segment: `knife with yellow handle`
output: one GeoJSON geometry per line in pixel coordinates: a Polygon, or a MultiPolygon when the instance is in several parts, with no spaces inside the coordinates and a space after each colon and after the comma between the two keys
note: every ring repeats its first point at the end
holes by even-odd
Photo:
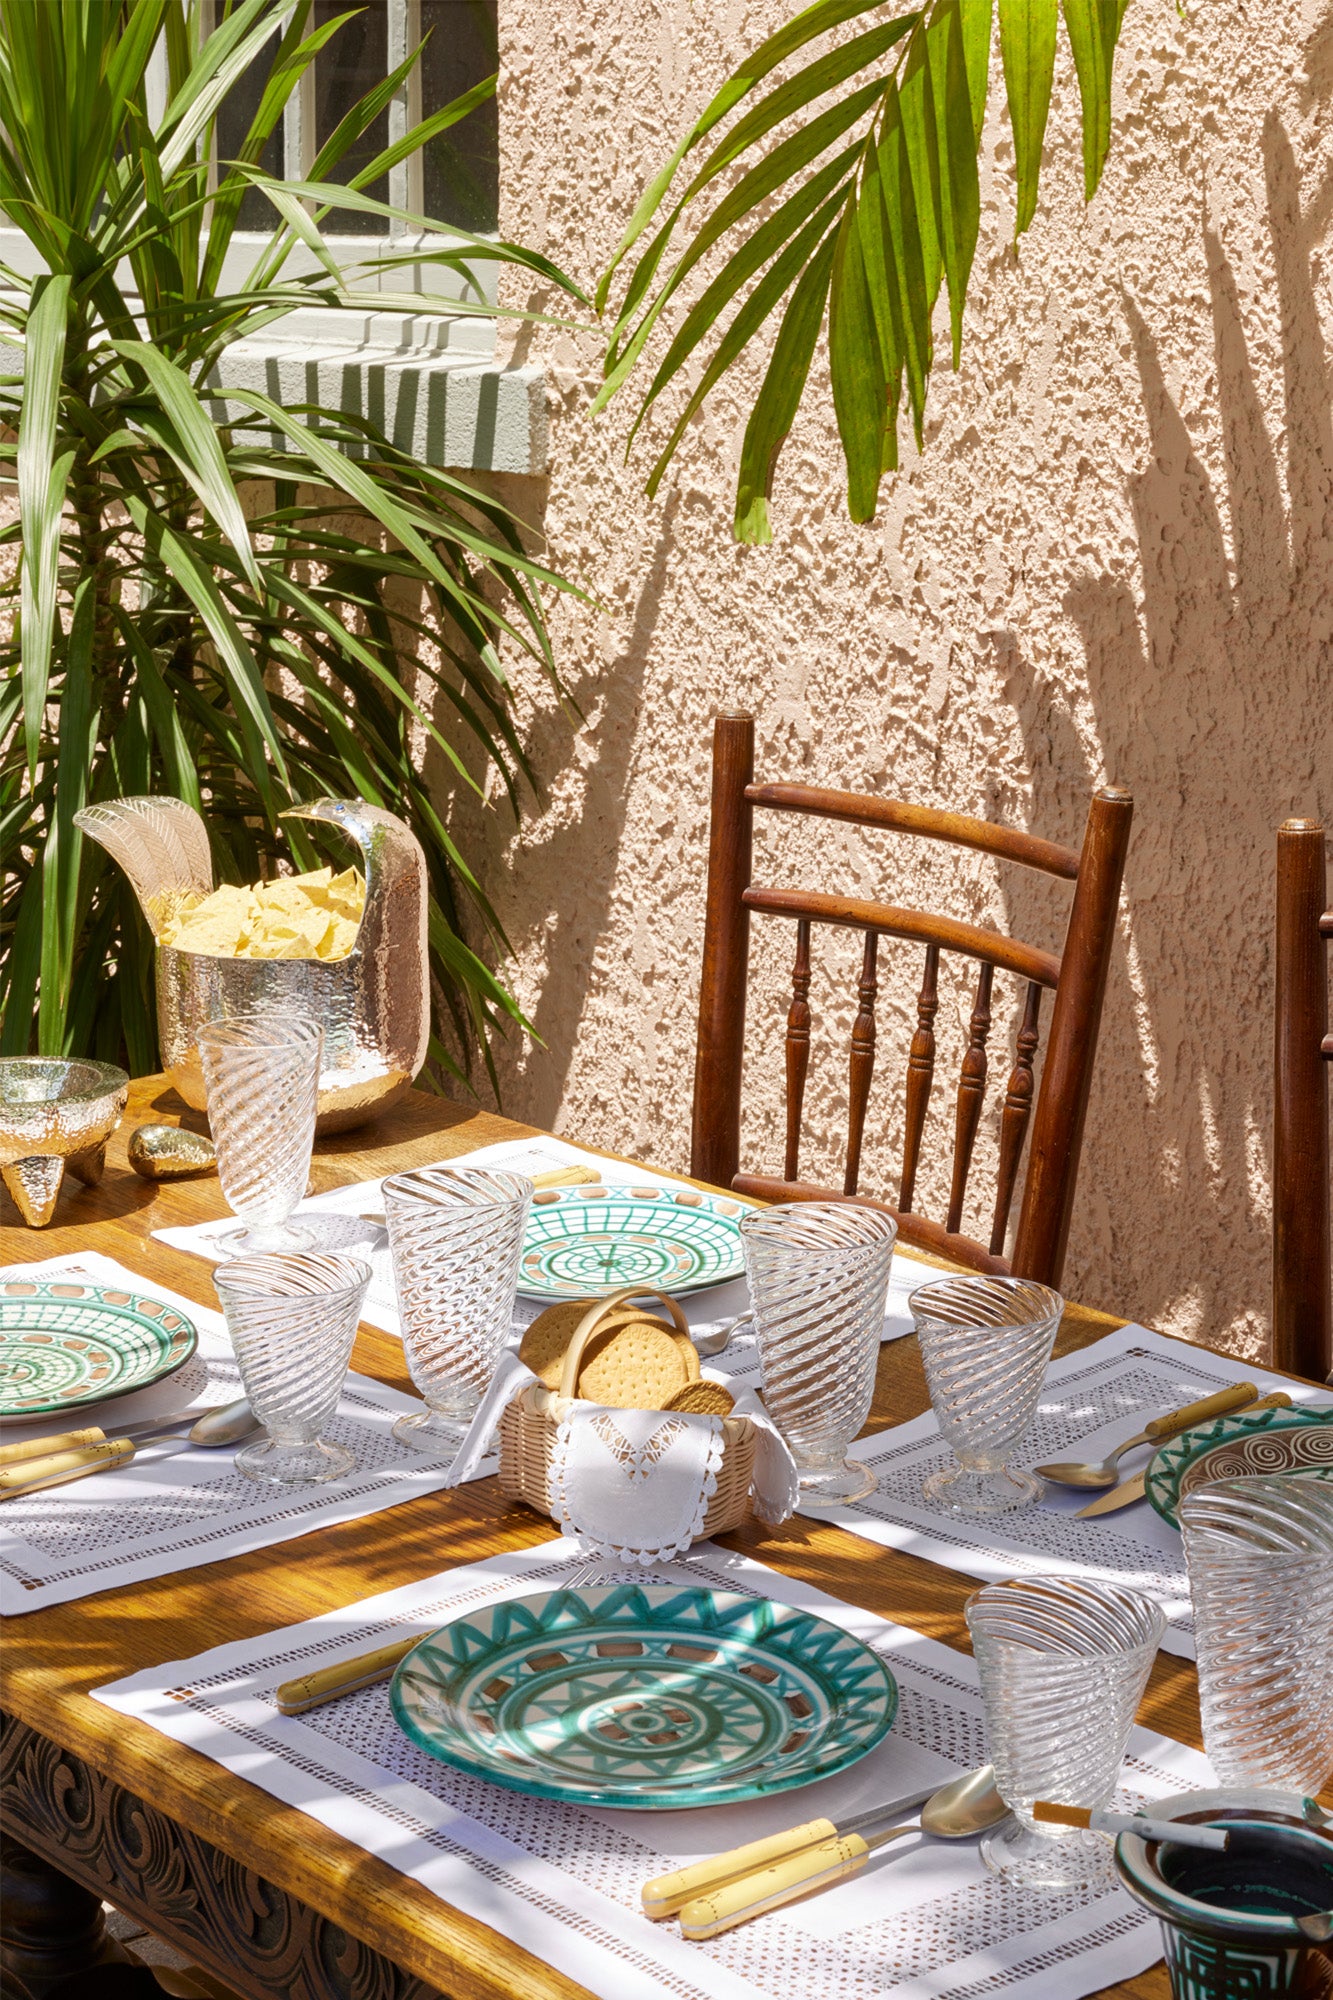
{"type": "MultiPolygon", "coordinates": [[[[1092,1518],[1117,1511],[1144,1498],[1149,1467],[1125,1480],[1112,1489],[1099,1495],[1088,1505],[1076,1511],[1075,1518],[1092,1518]]],[[[1229,1413],[1235,1415],[1250,1415],[1266,1409],[1292,1407],[1292,1397],[1285,1392],[1274,1392],[1229,1413]]]]}
{"type": "Polygon", "coordinates": [[[38,1491],[45,1487],[67,1483],[112,1469],[135,1456],[135,1443],[128,1438],[92,1442],[41,1455],[0,1469],[0,1499],[38,1491]]]}
{"type": "Polygon", "coordinates": [[[418,1632],[410,1638],[338,1663],[281,1684],[275,1691],[276,1704],[281,1714],[294,1715],[309,1711],[344,1695],[390,1677],[398,1664],[427,1634],[418,1632]]]}
{"type": "Polygon", "coordinates": [[[823,1841],[745,1875],[686,1904],[680,1911],[681,1935],[690,1940],[705,1940],[776,1908],[818,1892],[862,1870],[872,1851],[898,1836],[922,1831],[914,1821],[864,1836],[854,1832],[823,1841]]]}
{"type": "Polygon", "coordinates": [[[654,1920],[664,1919],[701,1897],[755,1871],[822,1844],[873,1830],[882,1820],[923,1805],[939,1787],[935,1782],[918,1790],[882,1804],[839,1825],[823,1817],[740,1846],[645,1883],[641,1893],[643,1912],[654,1920]]]}

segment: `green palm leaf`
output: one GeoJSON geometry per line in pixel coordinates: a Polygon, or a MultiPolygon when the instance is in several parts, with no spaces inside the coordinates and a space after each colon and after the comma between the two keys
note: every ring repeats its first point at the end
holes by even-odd
{"type": "MultiPolygon", "coordinates": [[[[947,289],[952,366],[961,365],[964,309],[981,223],[977,160],[985,116],[993,25],[993,0],[931,0],[886,20],[880,0],[818,0],[769,38],[729,77],[646,188],[596,292],[597,309],[607,313],[607,347],[597,411],[626,386],[690,275],[705,258],[725,257],[685,314],[636,404],[629,445],[683,366],[716,341],[682,415],[672,423],[647,480],[655,493],[695,408],[740,353],[771,334],[771,350],[742,451],[734,522],[738,540],[760,542],[771,538],[768,507],[778,452],[804,395],[819,330],[827,324],[834,413],[846,466],[848,511],[859,522],[874,517],[882,474],[897,468],[899,411],[906,395],[919,450],[934,352],[933,317],[940,288],[947,289]],[[854,184],[833,238],[802,226],[831,186],[850,172],[854,184]],[[835,38],[755,99],[759,84],[827,37],[835,38]],[[688,155],[712,134],[712,150],[690,179],[682,174],[688,155]],[[618,309],[607,311],[622,263],[628,268],[618,309]],[[751,286],[725,327],[722,315],[751,286]]],[[[1127,0],[999,0],[1001,58],[1016,147],[1016,237],[1030,225],[1035,212],[1060,10],[1074,60],[1082,110],[1085,198],[1096,192],[1109,147],[1112,65],[1127,0]]]]}

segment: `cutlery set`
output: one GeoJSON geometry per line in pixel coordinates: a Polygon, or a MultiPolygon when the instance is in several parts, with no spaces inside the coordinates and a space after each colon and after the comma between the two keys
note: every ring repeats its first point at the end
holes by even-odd
{"type": "Polygon", "coordinates": [[[197,1447],[214,1451],[239,1444],[256,1435],[261,1428],[248,1401],[243,1398],[227,1405],[203,1411],[186,1411],[156,1420],[107,1430],[92,1427],[0,1446],[0,1498],[12,1498],[128,1465],[142,1447],[172,1440],[172,1449],[161,1457],[197,1447]]]}

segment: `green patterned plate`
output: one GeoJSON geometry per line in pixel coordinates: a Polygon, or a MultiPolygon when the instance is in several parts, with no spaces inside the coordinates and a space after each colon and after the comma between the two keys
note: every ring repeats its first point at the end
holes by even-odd
{"type": "Polygon", "coordinates": [[[765,1598],[702,1589],[637,1585],[563,1590],[499,1602],[463,1615],[422,1641],[397,1668],[390,1691],[393,1716],[409,1738],[428,1754],[493,1783],[536,1796],[619,1808],[684,1808],[777,1794],[842,1770],[870,1751],[891,1728],[899,1701],[895,1679],[883,1662],[859,1640],[828,1622],[765,1598]]]}
{"type": "Polygon", "coordinates": [[[577,1187],[538,1194],[530,1213],[520,1266],[519,1291],[528,1296],[550,1300],[597,1295],[635,1282],[673,1293],[688,1292],[721,1283],[740,1275],[744,1267],[738,1221],[747,1208],[742,1202],[692,1189],[577,1187]]]}
{"type": "Polygon", "coordinates": [[[1194,1426],[1167,1442],[1155,1453],[1145,1475],[1145,1492],[1154,1510],[1173,1527],[1180,1527],[1176,1511],[1180,1500],[1197,1486],[1223,1478],[1302,1472],[1333,1479],[1333,1408],[1279,1407],[1219,1418],[1210,1423],[1194,1426]]]}
{"type": "Polygon", "coordinates": [[[193,1323],[160,1300],[73,1280],[8,1278],[0,1281],[0,1423],[24,1421],[94,1405],[156,1382],[179,1368],[196,1351],[197,1333],[193,1323]]]}

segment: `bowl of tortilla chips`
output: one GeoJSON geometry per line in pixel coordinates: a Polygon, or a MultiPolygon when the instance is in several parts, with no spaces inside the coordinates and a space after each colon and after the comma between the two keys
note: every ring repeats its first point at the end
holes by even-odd
{"type": "Polygon", "coordinates": [[[359,851],[358,863],[339,871],[329,866],[248,885],[214,884],[206,824],[195,810],[176,798],[129,798],[90,806],[76,816],[83,831],[103,845],[126,871],[155,934],[159,1034],[164,1064],[183,1099],[195,1109],[207,1108],[196,1038],[207,1022],[258,1009],[288,1008],[312,1015],[325,1030],[317,1132],[335,1132],[360,1125],[409,1087],[425,1058],[429,1027],[426,933],[427,890],[424,855],[412,831],[392,814],[358,800],[318,800],[283,815],[324,822],[338,828],[359,851]]]}

